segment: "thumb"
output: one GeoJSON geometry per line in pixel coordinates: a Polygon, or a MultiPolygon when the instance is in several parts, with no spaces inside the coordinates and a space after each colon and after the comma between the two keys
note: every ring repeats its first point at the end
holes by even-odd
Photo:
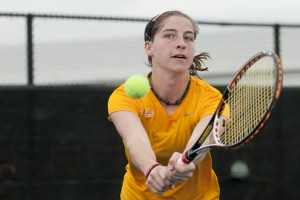
{"type": "Polygon", "coordinates": [[[175,169],[175,166],[177,162],[178,158],[180,158],[181,154],[177,152],[173,153],[173,154],[169,160],[168,165],[168,169],[173,170],[175,169]]]}
{"type": "Polygon", "coordinates": [[[167,167],[168,170],[173,171],[175,168],[176,161],[172,160],[170,160],[167,167]]]}

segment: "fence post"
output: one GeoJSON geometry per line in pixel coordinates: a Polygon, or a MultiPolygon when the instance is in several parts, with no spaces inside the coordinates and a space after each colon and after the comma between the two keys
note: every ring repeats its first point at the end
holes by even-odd
{"type": "Polygon", "coordinates": [[[27,21],[27,84],[30,86],[34,85],[33,67],[33,39],[32,26],[33,16],[32,14],[28,14],[26,17],[27,21]]]}
{"type": "Polygon", "coordinates": [[[275,46],[275,51],[279,57],[280,55],[280,26],[279,24],[275,24],[274,27],[274,38],[275,42],[274,40],[275,46]]]}
{"type": "MultiPolygon", "coordinates": [[[[35,200],[36,198],[36,193],[35,195],[36,190],[35,181],[36,176],[35,173],[36,167],[35,162],[36,164],[35,153],[36,150],[35,137],[35,91],[30,89],[27,92],[27,99],[28,105],[27,103],[28,111],[27,122],[28,128],[27,132],[28,142],[28,149],[29,153],[28,157],[30,165],[29,174],[28,185],[29,183],[29,193],[30,199],[35,200]]],[[[32,14],[28,14],[27,16],[26,14],[27,26],[27,84],[28,86],[32,86],[34,85],[33,66],[33,32],[32,28],[33,16],[32,14]]]]}

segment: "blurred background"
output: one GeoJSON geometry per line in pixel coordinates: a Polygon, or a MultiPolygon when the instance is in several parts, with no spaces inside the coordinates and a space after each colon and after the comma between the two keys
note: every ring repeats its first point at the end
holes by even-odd
{"type": "Polygon", "coordinates": [[[298,119],[300,92],[300,8],[296,1],[288,0],[283,2],[267,0],[262,2],[257,0],[247,1],[228,0],[222,3],[216,0],[207,1],[197,0],[129,0],[125,1],[117,0],[104,1],[88,0],[60,0],[30,0],[25,2],[20,0],[0,0],[0,149],[0,199],[44,200],[49,199],[79,200],[86,199],[118,199],[126,163],[122,142],[112,123],[107,121],[107,101],[113,90],[132,74],[147,74],[151,69],[146,66],[147,60],[143,47],[143,34],[145,25],[150,18],[167,10],[179,10],[188,14],[199,24],[200,30],[196,44],[196,52],[209,52],[212,58],[205,63],[209,70],[200,74],[201,78],[222,91],[239,68],[251,57],[261,51],[274,51],[281,57],[284,71],[284,78],[282,94],[270,120],[261,133],[252,141],[243,148],[235,151],[213,151],[213,165],[219,179],[221,190],[221,199],[300,199],[300,150],[298,146],[300,139],[296,126],[298,119]]]}

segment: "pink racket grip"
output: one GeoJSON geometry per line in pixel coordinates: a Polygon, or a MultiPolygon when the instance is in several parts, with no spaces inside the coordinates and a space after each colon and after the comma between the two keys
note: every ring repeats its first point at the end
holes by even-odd
{"type": "Polygon", "coordinates": [[[181,154],[183,155],[177,160],[177,164],[181,165],[181,166],[189,164],[191,161],[187,160],[185,154],[181,154]]]}

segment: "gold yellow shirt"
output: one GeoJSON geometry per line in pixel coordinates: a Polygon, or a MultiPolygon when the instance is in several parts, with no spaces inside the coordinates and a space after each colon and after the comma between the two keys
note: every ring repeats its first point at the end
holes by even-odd
{"type": "MultiPolygon", "coordinates": [[[[190,137],[196,125],[201,119],[207,115],[213,114],[221,98],[221,94],[219,91],[203,81],[192,76],[190,88],[185,98],[176,111],[169,116],[159,101],[151,91],[144,97],[140,99],[133,99],[127,96],[124,91],[124,84],[115,90],[110,97],[108,104],[108,114],[119,111],[128,111],[137,115],[140,119],[147,133],[153,149],[156,155],[157,162],[163,165],[167,165],[170,158],[174,152],[183,152],[190,137]]],[[[141,200],[149,199],[153,200],[160,199],[176,199],[180,200],[189,199],[198,200],[207,199],[218,199],[219,195],[219,188],[216,176],[212,168],[212,162],[210,152],[206,157],[196,168],[192,177],[183,183],[176,186],[174,190],[169,190],[161,196],[155,194],[150,191],[145,184],[146,180],[145,175],[135,168],[131,162],[129,153],[125,146],[125,151],[128,162],[121,192],[121,199],[128,200],[136,199],[141,200]]]]}

